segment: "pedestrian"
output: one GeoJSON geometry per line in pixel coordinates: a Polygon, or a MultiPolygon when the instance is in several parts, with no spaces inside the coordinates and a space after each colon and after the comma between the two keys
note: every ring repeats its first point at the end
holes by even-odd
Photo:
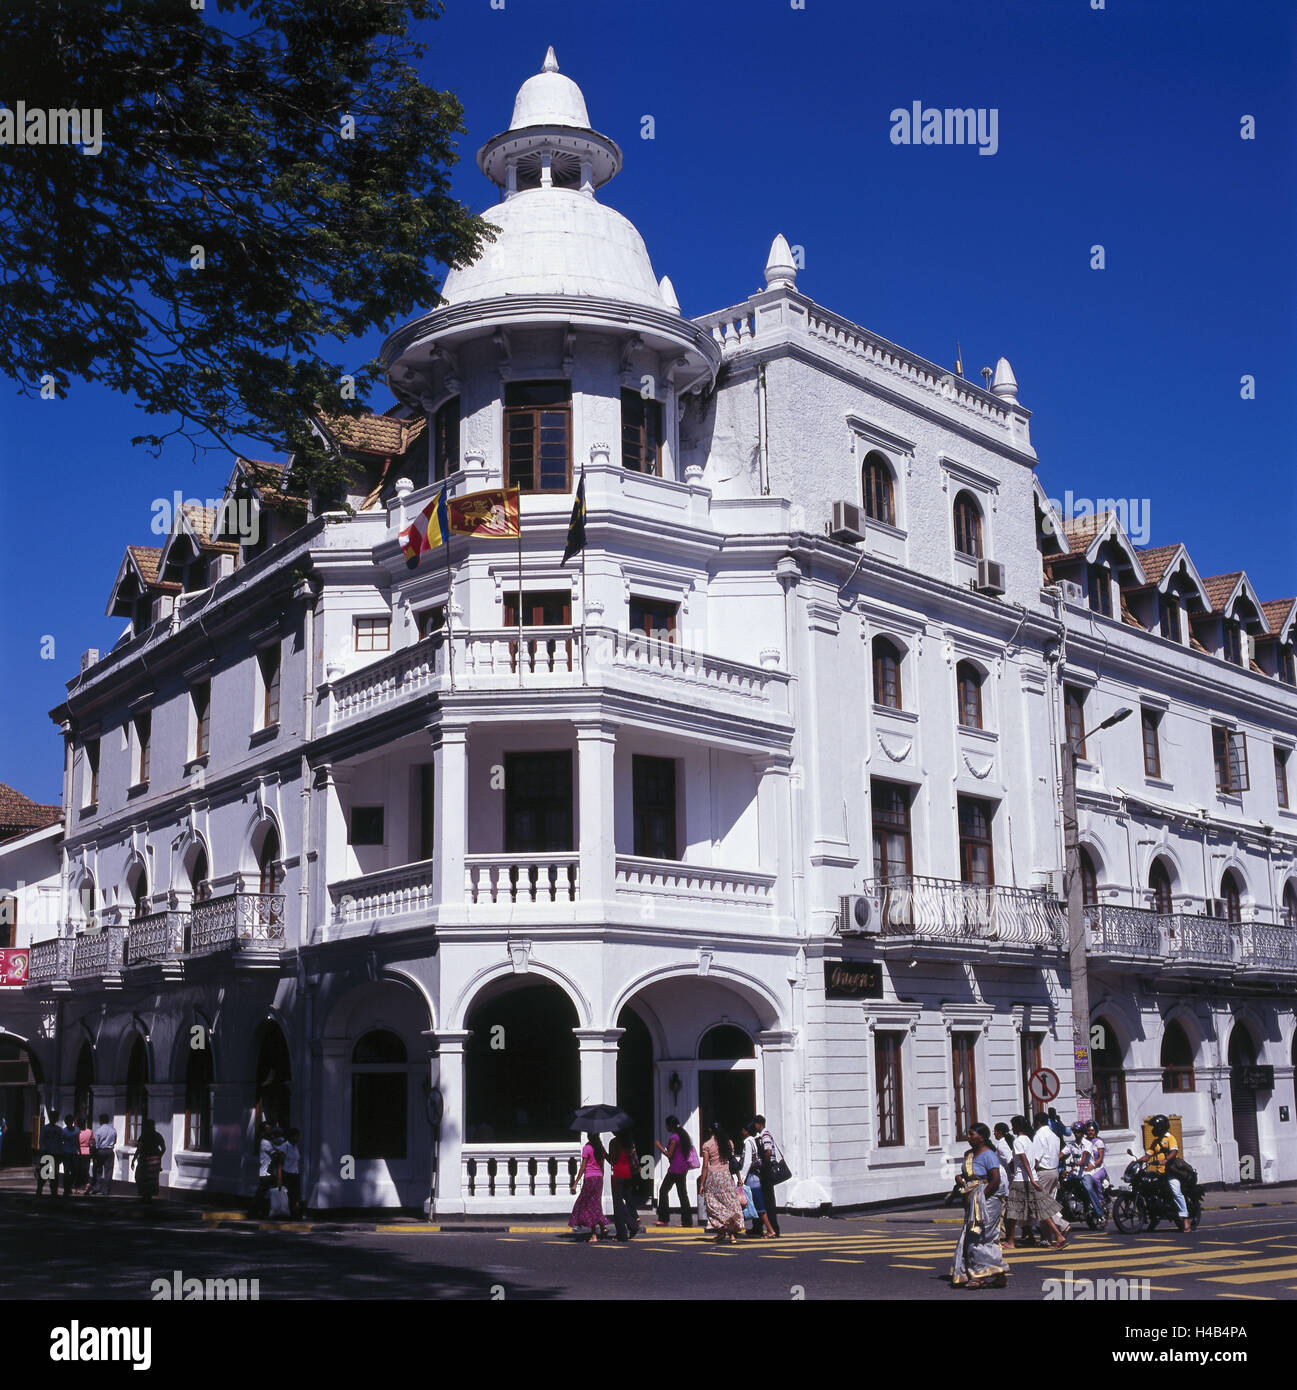
{"type": "Polygon", "coordinates": [[[1015,1225],[1021,1225],[1028,1233],[1034,1225],[1041,1225],[1055,1237],[1053,1248],[1059,1251],[1066,1246],[1066,1239],[1054,1223],[1054,1219],[1059,1213],[1058,1205],[1041,1187],[1035,1169],[1036,1150],[1031,1131],[1025,1116],[1017,1115],[1010,1120],[1014,1136],[1012,1181],[1009,1190],[1005,1213],[1006,1235],[1003,1248],[1015,1248],[1014,1233],[1015,1225]]]}
{"type": "Polygon", "coordinates": [[[62,1147],[61,1167],[63,1176],[62,1187],[64,1197],[71,1196],[75,1189],[79,1163],[79,1123],[69,1114],[64,1117],[64,1127],[61,1135],[62,1147]]]}
{"type": "Polygon", "coordinates": [[[710,1136],[702,1146],[699,1185],[705,1199],[708,1228],[716,1232],[717,1243],[737,1244],[737,1238],[744,1230],[744,1202],[729,1163],[734,1155],[732,1143],[719,1121],[710,1126],[710,1136]]]}
{"type": "Polygon", "coordinates": [[[1085,1133],[1082,1143],[1083,1155],[1081,1176],[1092,1206],[1102,1227],[1106,1220],[1103,1196],[1103,1184],[1107,1181],[1106,1162],[1106,1144],[1092,1120],[1085,1127],[1085,1133]]]}
{"type": "Polygon", "coordinates": [[[58,1174],[62,1163],[63,1149],[63,1132],[54,1115],[50,1115],[41,1129],[34,1169],[36,1180],[36,1194],[38,1199],[42,1194],[44,1184],[48,1181],[50,1197],[56,1197],[58,1193],[58,1174]]]}
{"type": "Polygon", "coordinates": [[[258,1145],[258,1185],[249,1208],[249,1216],[254,1219],[264,1219],[269,1216],[269,1192],[272,1186],[278,1186],[281,1182],[282,1148],[277,1146],[273,1139],[275,1128],[270,1122],[264,1122],[261,1127],[258,1145]]]}
{"type": "Polygon", "coordinates": [[[1004,1170],[1004,1178],[1007,1194],[1007,1185],[1012,1181],[1013,1159],[1012,1136],[1010,1127],[1007,1123],[999,1122],[994,1127],[994,1144],[1000,1163],[1004,1170]]]}
{"type": "Polygon", "coordinates": [[[966,1135],[972,1148],[965,1157],[959,1179],[965,1202],[965,1221],[955,1252],[951,1278],[954,1286],[967,1288],[1004,1287],[1009,1270],[999,1243],[999,1231],[1004,1189],[1003,1169],[986,1124],[974,1123],[966,1135]]]}
{"type": "Polygon", "coordinates": [[[0,1115],[0,1167],[2,1167],[4,1162],[4,1157],[5,1137],[7,1133],[7,1119],[2,1115],[0,1115]]]}
{"type": "Polygon", "coordinates": [[[611,1164],[611,1182],[613,1215],[617,1241],[626,1242],[641,1232],[633,1191],[639,1160],[633,1136],[628,1129],[615,1135],[609,1144],[608,1155],[611,1164]]]}
{"type": "Polygon", "coordinates": [[[1067,1136],[1067,1128],[1054,1107],[1050,1107],[1046,1113],[1037,1113],[1033,1120],[1033,1124],[1038,1124],[1042,1121],[1047,1123],[1060,1142],[1064,1142],[1067,1136]]]}
{"type": "MultiPolygon", "coordinates": [[[[1060,1176],[1059,1169],[1062,1144],[1048,1114],[1038,1111],[1033,1118],[1036,1174],[1040,1187],[1045,1194],[1056,1202],[1056,1193],[1060,1176]]],[[[1061,1210],[1054,1223],[1064,1234],[1070,1229],[1070,1224],[1061,1216],[1061,1210]]]]}
{"type": "Polygon", "coordinates": [[[291,1128],[287,1131],[283,1147],[283,1184],[287,1191],[291,1218],[296,1220],[302,1216],[301,1196],[301,1181],[300,1129],[291,1128]]]}
{"type": "Polygon", "coordinates": [[[781,1234],[778,1220],[776,1198],[776,1186],[773,1176],[773,1167],[778,1150],[774,1137],[766,1127],[766,1118],[762,1115],[756,1115],[752,1122],[758,1146],[760,1182],[764,1207],[769,1228],[777,1238],[781,1234]]]}
{"type": "Polygon", "coordinates": [[[694,1157],[692,1140],[675,1115],[666,1117],[665,1126],[670,1136],[666,1146],[655,1140],[655,1146],[667,1158],[668,1170],[659,1192],[656,1226],[669,1226],[669,1193],[674,1189],[679,1201],[682,1226],[689,1227],[694,1223],[687,1190],[686,1173],[697,1164],[689,1160],[694,1157]]]}
{"type": "Polygon", "coordinates": [[[92,1195],[110,1195],[115,1155],[118,1136],[109,1114],[101,1113],[98,1125],[94,1132],[93,1169],[91,1191],[92,1195]]]}
{"type": "Polygon", "coordinates": [[[166,1150],[166,1143],[147,1115],[142,1121],[141,1132],[130,1164],[135,1170],[135,1178],[138,1196],[146,1203],[158,1194],[163,1154],[166,1150]]]}
{"type": "Polygon", "coordinates": [[[774,1237],[775,1233],[765,1209],[760,1176],[759,1148],[753,1122],[742,1128],[743,1146],[739,1176],[748,1193],[748,1202],[744,1213],[752,1220],[748,1236],[756,1238],[774,1237]]]}
{"type": "Polygon", "coordinates": [[[590,1132],[581,1153],[581,1183],[579,1191],[574,1178],[570,1191],[578,1196],[569,1218],[569,1226],[573,1229],[590,1228],[589,1243],[597,1243],[600,1233],[607,1235],[608,1225],[602,1209],[603,1169],[607,1155],[598,1133],[590,1132]]]}
{"type": "Polygon", "coordinates": [[[90,1187],[91,1158],[93,1149],[93,1132],[87,1121],[77,1118],[76,1125],[78,1133],[77,1184],[83,1195],[88,1195],[90,1187]]]}

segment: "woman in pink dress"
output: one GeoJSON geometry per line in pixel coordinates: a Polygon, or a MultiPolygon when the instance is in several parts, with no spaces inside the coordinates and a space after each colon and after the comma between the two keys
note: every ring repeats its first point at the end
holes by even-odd
{"type": "Polygon", "coordinates": [[[701,1149],[700,1188],[704,1196],[709,1230],[716,1232],[717,1243],[735,1243],[744,1230],[744,1200],[736,1183],[730,1164],[734,1147],[720,1123],[712,1123],[710,1136],[701,1149]]]}
{"type": "MultiPolygon", "coordinates": [[[[606,1155],[599,1134],[589,1133],[581,1155],[582,1184],[569,1220],[569,1227],[590,1229],[590,1243],[597,1243],[600,1234],[607,1235],[608,1225],[602,1209],[603,1171],[606,1155]]],[[[577,1192],[575,1180],[570,1190],[577,1192]]]]}

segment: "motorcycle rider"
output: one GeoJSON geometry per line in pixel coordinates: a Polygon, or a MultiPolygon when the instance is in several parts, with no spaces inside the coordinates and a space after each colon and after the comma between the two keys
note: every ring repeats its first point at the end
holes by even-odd
{"type": "Polygon", "coordinates": [[[1101,1221],[1104,1217],[1103,1198],[1103,1185],[1107,1178],[1105,1162],[1106,1156],[1106,1143],[1099,1134],[1096,1123],[1092,1121],[1085,1125],[1082,1141],[1083,1154],[1081,1175],[1093,1208],[1101,1221]]]}
{"type": "Polygon", "coordinates": [[[1160,1177],[1172,1195],[1183,1232],[1188,1234],[1192,1229],[1187,1205],[1179,1180],[1168,1175],[1166,1171],[1167,1163],[1179,1153],[1178,1146],[1170,1130],[1170,1122],[1167,1116],[1160,1114],[1151,1119],[1151,1128],[1153,1139],[1148,1152],[1143,1155],[1147,1171],[1160,1177]]]}

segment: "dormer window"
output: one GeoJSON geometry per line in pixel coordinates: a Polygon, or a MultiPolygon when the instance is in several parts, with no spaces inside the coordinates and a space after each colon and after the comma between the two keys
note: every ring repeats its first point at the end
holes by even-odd
{"type": "Polygon", "coordinates": [[[1293,644],[1289,643],[1278,646],[1276,658],[1277,675],[1281,681],[1291,686],[1297,684],[1297,673],[1295,669],[1293,644]]]}
{"type": "Polygon", "coordinates": [[[1180,598],[1174,594],[1166,594],[1161,597],[1159,604],[1159,629],[1162,637],[1177,643],[1182,643],[1181,612],[1180,598]]]}
{"type": "Polygon", "coordinates": [[[1243,632],[1241,623],[1236,620],[1226,620],[1223,625],[1223,651],[1224,659],[1240,667],[1245,665],[1243,653],[1244,649],[1243,632]]]}
{"type": "Polygon", "coordinates": [[[568,381],[543,381],[528,383],[511,383],[506,386],[504,426],[509,486],[515,486],[526,492],[546,491],[565,492],[570,490],[571,391],[568,381]]]}
{"type": "Polygon", "coordinates": [[[638,392],[625,390],[621,392],[622,462],[626,469],[660,477],[662,470],[662,407],[658,401],[643,398],[638,392]]]}
{"type": "Polygon", "coordinates": [[[1106,617],[1112,617],[1111,572],[1106,565],[1089,565],[1089,606],[1092,611],[1106,617]]]}

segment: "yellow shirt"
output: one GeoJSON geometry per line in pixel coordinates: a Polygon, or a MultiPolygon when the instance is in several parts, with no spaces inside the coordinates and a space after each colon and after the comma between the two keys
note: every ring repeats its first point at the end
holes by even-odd
{"type": "Polygon", "coordinates": [[[1165,1173],[1167,1162],[1174,1153],[1178,1152],[1178,1146],[1173,1135],[1169,1132],[1160,1138],[1155,1138],[1150,1146],[1149,1152],[1152,1156],[1146,1165],[1148,1171],[1161,1174],[1165,1173]]]}

